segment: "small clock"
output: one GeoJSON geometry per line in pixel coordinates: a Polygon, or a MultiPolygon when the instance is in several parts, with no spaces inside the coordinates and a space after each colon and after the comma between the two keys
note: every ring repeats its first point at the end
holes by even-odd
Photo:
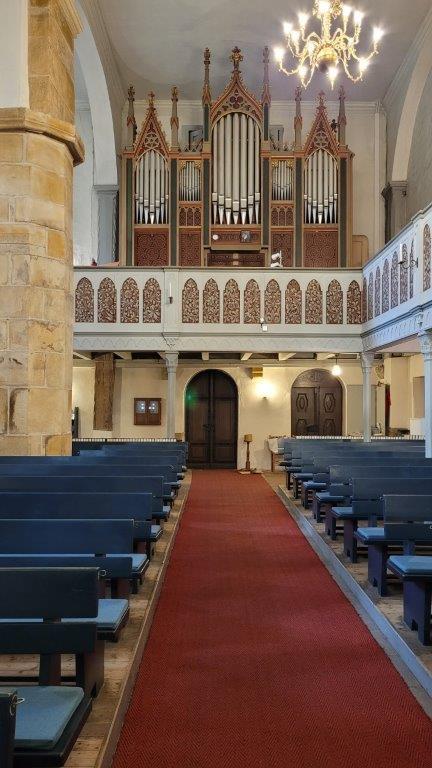
{"type": "Polygon", "coordinates": [[[134,424],[141,426],[155,426],[161,424],[161,398],[134,398],[134,424]]]}

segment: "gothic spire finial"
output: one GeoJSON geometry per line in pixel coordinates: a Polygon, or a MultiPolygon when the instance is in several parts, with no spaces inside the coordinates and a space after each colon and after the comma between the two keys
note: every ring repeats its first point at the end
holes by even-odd
{"type": "Polygon", "coordinates": [[[270,89],[269,78],[269,54],[270,56],[269,48],[266,46],[263,50],[263,62],[264,66],[263,87],[261,101],[263,105],[265,104],[269,105],[271,101],[270,89]]]}
{"type": "Polygon", "coordinates": [[[130,151],[132,149],[135,141],[137,131],[137,127],[134,110],[135,90],[134,86],[131,84],[128,89],[128,105],[127,128],[127,147],[130,151]]]}
{"type": "Polygon", "coordinates": [[[178,135],[179,121],[177,113],[178,93],[178,88],[173,85],[171,94],[172,106],[172,111],[170,123],[171,127],[171,149],[177,150],[179,147],[178,135]]]}
{"type": "Polygon", "coordinates": [[[295,150],[301,150],[302,142],[302,125],[303,123],[301,110],[302,92],[302,87],[297,85],[295,92],[296,111],[294,120],[295,136],[295,150]]]}
{"type": "Polygon", "coordinates": [[[243,60],[243,56],[240,49],[236,46],[232,51],[230,58],[233,64],[233,74],[238,73],[240,73],[240,64],[243,60]]]}
{"type": "Polygon", "coordinates": [[[205,70],[204,75],[204,80],[202,96],[202,101],[203,105],[211,104],[211,95],[209,73],[211,55],[208,46],[204,52],[204,66],[205,70]]]}
{"type": "Polygon", "coordinates": [[[149,108],[152,109],[154,109],[154,107],[155,93],[152,91],[150,91],[148,95],[149,104],[149,108]]]}
{"type": "Polygon", "coordinates": [[[338,136],[340,145],[346,145],[346,126],[347,122],[345,108],[345,92],[343,87],[341,86],[339,93],[339,101],[340,103],[338,121],[338,136]]]}

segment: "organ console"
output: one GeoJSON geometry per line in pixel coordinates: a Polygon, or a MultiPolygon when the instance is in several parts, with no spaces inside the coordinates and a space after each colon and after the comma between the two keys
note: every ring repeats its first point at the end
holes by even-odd
{"type": "Polygon", "coordinates": [[[245,87],[240,68],[243,59],[240,49],[234,48],[231,55],[232,75],[223,93],[213,102],[210,84],[210,51],[204,53],[203,125],[188,133],[186,146],[179,146],[178,89],[172,88],[171,140],[169,145],[157,115],[154,93],[150,93],[146,117],[138,133],[134,111],[134,89],[130,87],[127,123],[127,145],[123,153],[120,235],[122,264],[139,266],[218,266],[270,267],[272,253],[280,251],[283,267],[343,267],[352,265],[352,153],[346,144],[345,94],[341,88],[338,120],[330,123],[323,94],[319,96],[315,118],[304,144],[302,138],[302,93],[299,87],[295,95],[294,141],[288,145],[270,124],[269,50],[265,48],[263,57],[264,71],[262,95],[260,101],[245,87]]]}

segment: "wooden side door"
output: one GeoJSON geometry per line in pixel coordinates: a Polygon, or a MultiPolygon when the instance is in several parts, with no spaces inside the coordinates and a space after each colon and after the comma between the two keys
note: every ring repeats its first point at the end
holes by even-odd
{"type": "Polygon", "coordinates": [[[216,468],[235,468],[237,464],[237,388],[232,379],[221,372],[213,371],[211,379],[211,396],[212,412],[210,438],[210,464],[216,468]]]}
{"type": "Polygon", "coordinates": [[[200,467],[205,467],[209,466],[210,458],[210,429],[211,425],[210,404],[210,379],[209,372],[206,371],[193,379],[187,387],[185,398],[186,418],[186,439],[189,444],[189,462],[191,466],[200,467]]]}
{"type": "Polygon", "coordinates": [[[311,434],[316,434],[317,425],[316,422],[316,396],[314,387],[293,387],[291,395],[292,400],[291,405],[292,422],[291,431],[293,436],[301,436],[311,434]]]}
{"type": "Polygon", "coordinates": [[[318,434],[324,436],[338,436],[342,434],[342,401],[340,384],[336,387],[328,386],[324,385],[319,387],[317,396],[318,402],[318,412],[319,416],[318,423],[318,434]]]}

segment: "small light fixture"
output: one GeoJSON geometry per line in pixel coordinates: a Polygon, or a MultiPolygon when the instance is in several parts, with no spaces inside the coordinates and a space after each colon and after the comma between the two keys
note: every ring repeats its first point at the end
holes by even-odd
{"type": "Polygon", "coordinates": [[[332,368],[332,375],[336,377],[341,375],[342,374],[342,370],[339,364],[338,363],[338,355],[336,355],[335,358],[335,363],[332,368]]]}
{"type": "Polygon", "coordinates": [[[261,317],[260,320],[261,328],[262,332],[266,332],[268,331],[268,327],[267,323],[266,323],[264,318],[261,317]]]}

